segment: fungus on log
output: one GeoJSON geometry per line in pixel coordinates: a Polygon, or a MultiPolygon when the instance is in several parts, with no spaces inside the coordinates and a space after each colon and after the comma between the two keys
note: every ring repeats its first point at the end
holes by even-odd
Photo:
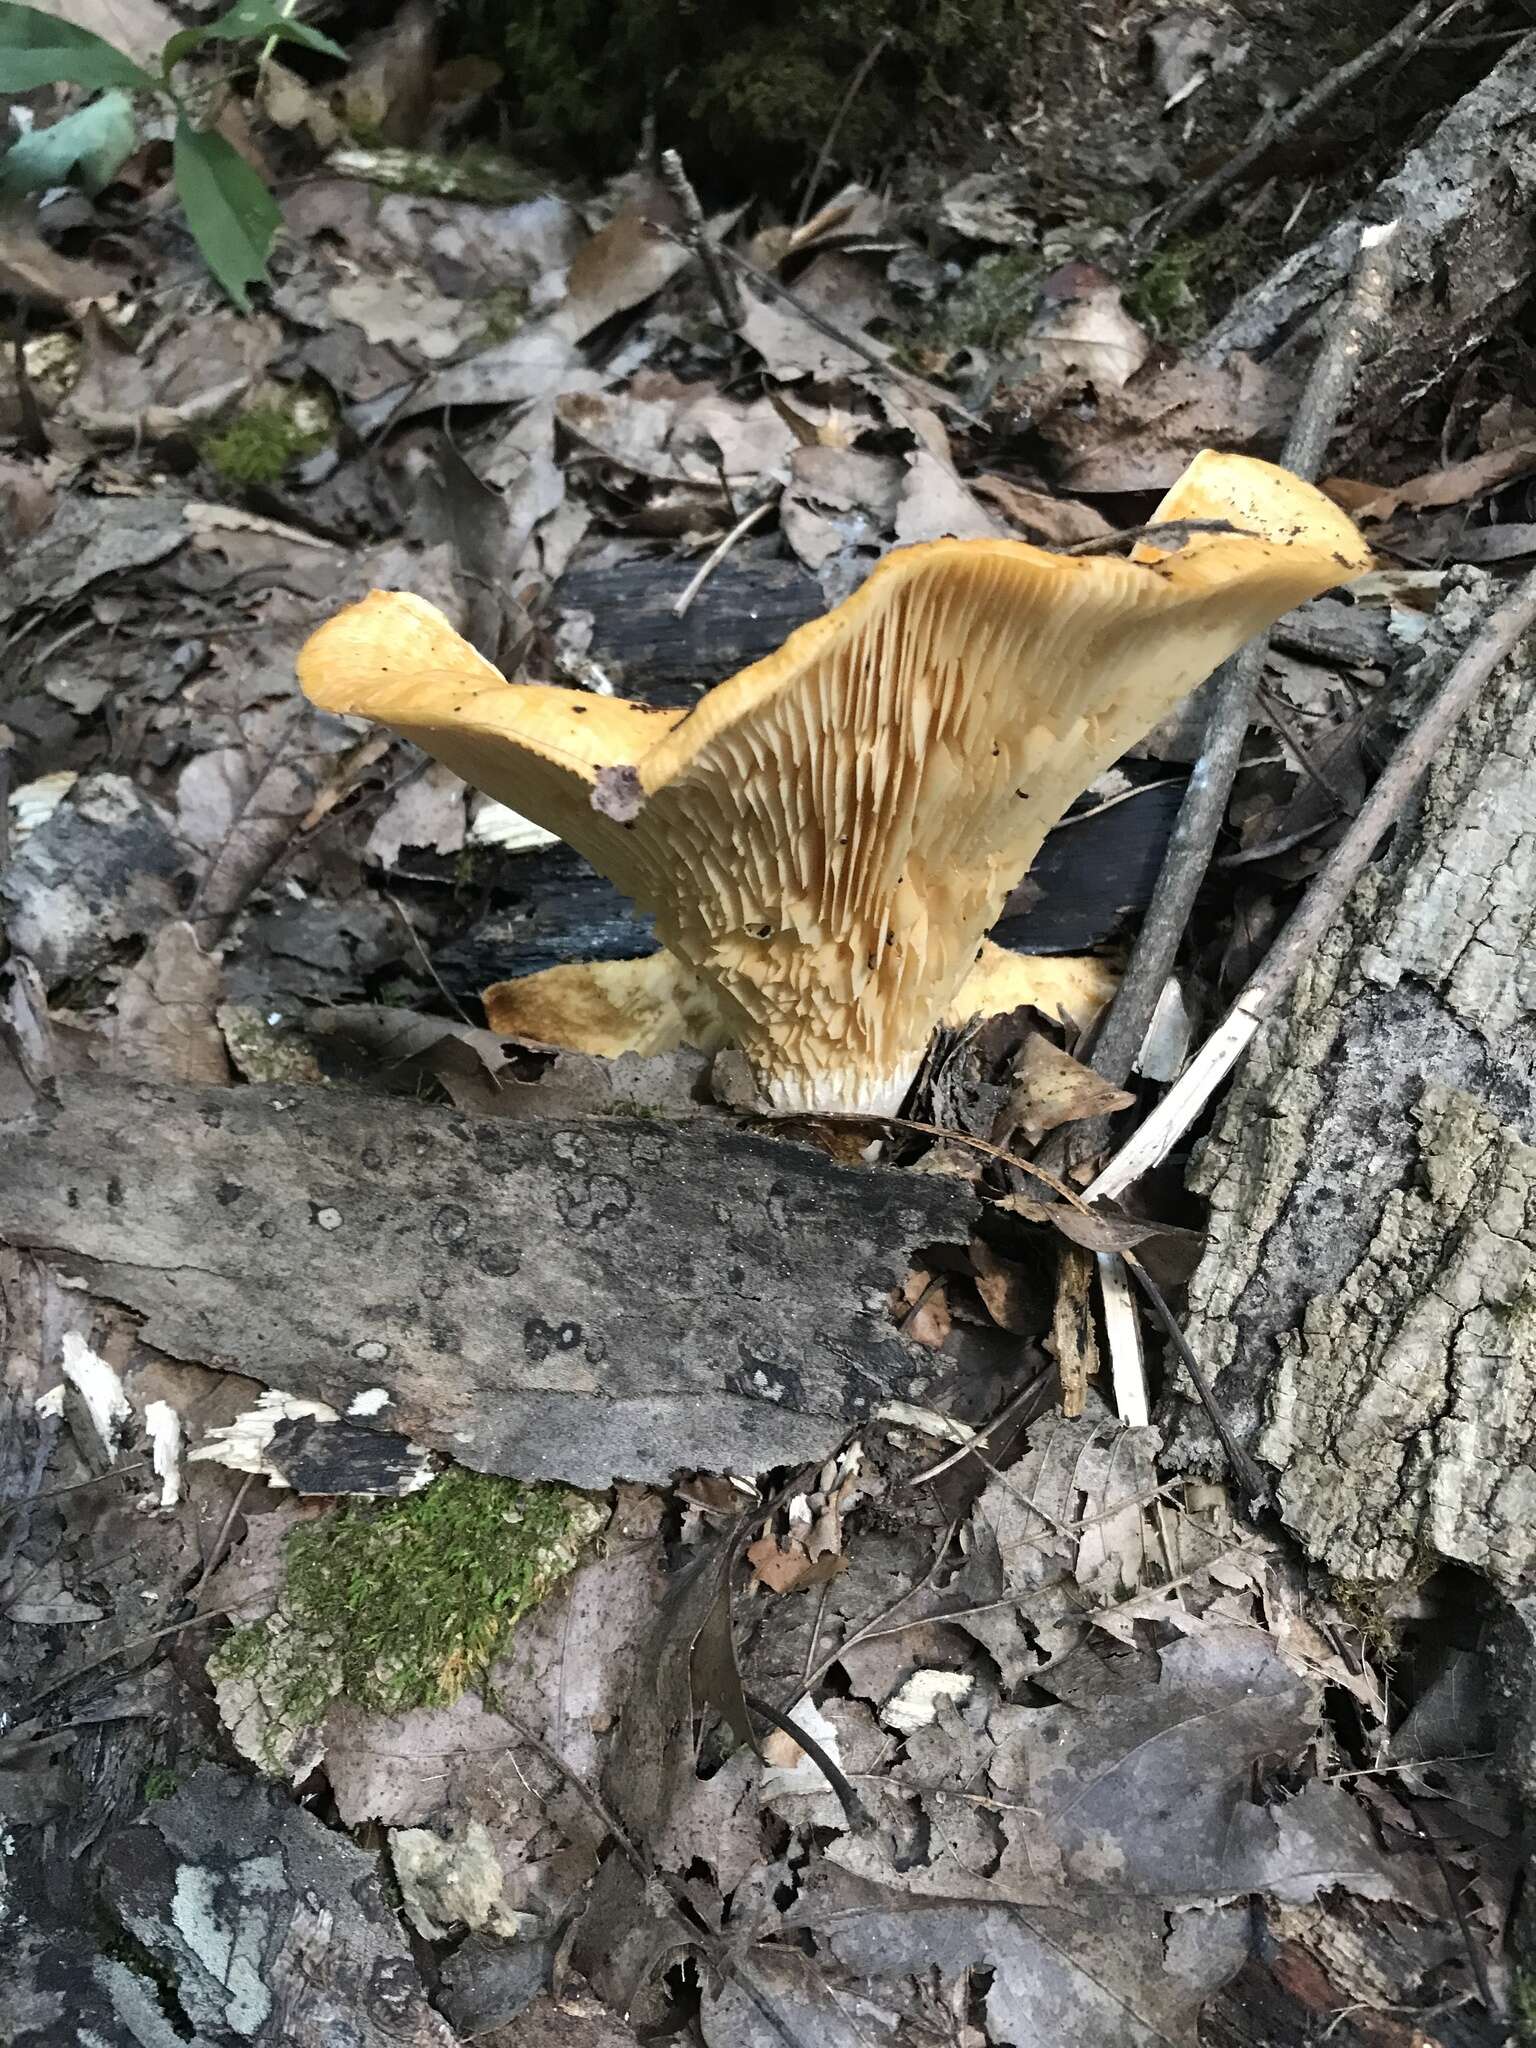
{"type": "MultiPolygon", "coordinates": [[[[1158,521],[1225,520],[1233,531],[1188,533],[1176,550],[1143,543],[1130,559],[1062,556],[1013,541],[938,541],[891,553],[835,611],[794,631],[779,651],[714,688],[689,712],[650,708],[547,685],[511,685],[420,598],[377,591],[318,630],[298,658],[302,687],[322,709],[377,717],[481,788],[556,832],[654,915],[663,944],[697,982],[691,999],[718,1018],[718,1036],[743,1048],[772,1108],[889,1111],[900,1105],[935,1024],[955,1006],[988,930],[1049,831],[1083,789],[1240,644],[1293,606],[1365,571],[1371,555],[1347,518],[1315,489],[1267,463],[1205,451],[1161,503],[1158,521]]],[[[639,992],[655,1008],[654,970],[639,992]]]]}

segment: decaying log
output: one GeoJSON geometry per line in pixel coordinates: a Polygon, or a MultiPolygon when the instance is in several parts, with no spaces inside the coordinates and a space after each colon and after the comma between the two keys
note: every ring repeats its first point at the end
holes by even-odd
{"type": "Polygon", "coordinates": [[[321,1088],[188,1089],[96,1076],[67,1078],[0,1126],[0,1239],[51,1257],[144,1317],[144,1339],[172,1355],[238,1371],[489,1471],[603,1487],[616,1477],[663,1479],[681,1466],[747,1473],[821,1457],[886,1399],[903,1397],[925,1357],[896,1332],[887,1304],[918,1245],[967,1242],[977,1206],[966,1188],[944,1178],[834,1165],[815,1149],[705,1121],[674,1124],[641,1116],[508,1122],[321,1088]]]}
{"type": "MultiPolygon", "coordinates": [[[[1478,86],[1462,98],[1371,198],[1371,220],[1399,219],[1393,314],[1358,390],[1351,427],[1335,458],[1346,463],[1353,452],[1381,439],[1406,406],[1457,375],[1478,347],[1501,328],[1529,294],[1536,269],[1536,241],[1530,201],[1536,186],[1536,34],[1516,43],[1478,86]]],[[[1309,354],[1350,269],[1363,219],[1357,212],[1340,220],[1240,298],[1196,351],[1196,360],[1218,365],[1239,352],[1282,367],[1309,354]]]]}
{"type": "MultiPolygon", "coordinates": [[[[1311,1552],[1341,1577],[1386,1582],[1455,1560],[1516,1588],[1536,1563],[1536,968],[1536,662],[1528,647],[1502,669],[1428,780],[1420,805],[1330,930],[1288,1008],[1261,1031],[1191,1178],[1212,1204],[1210,1244],[1191,1285],[1190,1340],[1239,1436],[1279,1471],[1279,1508],[1311,1552]]],[[[1467,571],[1467,586],[1448,592],[1410,680],[1426,690],[1439,680],[1492,602],[1487,581],[1467,571]]],[[[1213,1465],[1218,1457],[1202,1422],[1181,1414],[1169,1455],[1213,1465]]]]}
{"type": "Polygon", "coordinates": [[[794,558],[760,546],[744,547],[722,562],[679,619],[673,607],[692,579],[696,564],[676,554],[641,556],[611,564],[571,567],[556,586],[553,605],[557,617],[574,612],[591,613],[593,637],[588,653],[608,677],[617,693],[660,705],[693,704],[702,691],[777,649],[790,632],[827,609],[819,581],[794,558]]]}

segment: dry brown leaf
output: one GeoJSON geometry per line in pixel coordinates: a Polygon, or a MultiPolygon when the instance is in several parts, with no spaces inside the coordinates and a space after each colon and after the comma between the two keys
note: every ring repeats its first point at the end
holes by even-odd
{"type": "Polygon", "coordinates": [[[1536,470],[1536,439],[1527,439],[1424,474],[1351,505],[1336,486],[1346,480],[1334,480],[1326,487],[1329,495],[1355,517],[1382,521],[1401,509],[1429,509],[1460,504],[1536,470]]]}
{"type": "Polygon", "coordinates": [[[642,179],[633,197],[610,222],[578,250],[570,265],[566,298],[558,316],[565,333],[579,341],[616,313],[627,311],[658,292],[692,260],[688,248],[663,230],[681,225],[677,204],[658,179],[642,179]]]}
{"type": "Polygon", "coordinates": [[[924,1268],[916,1268],[909,1272],[898,1296],[896,1312],[899,1325],[904,1335],[925,1348],[936,1351],[941,1350],[952,1328],[945,1281],[924,1268]]]}
{"type": "Polygon", "coordinates": [[[1150,1239],[1163,1239],[1174,1245],[1197,1246],[1204,1242],[1201,1233],[1143,1218],[1134,1218],[1098,1209],[1085,1211],[1063,1203],[1046,1203],[1024,1195],[1002,1196],[995,1205],[1029,1221],[1049,1225],[1071,1241],[1095,1252],[1125,1252],[1150,1239]]]}
{"type": "Polygon", "coordinates": [[[1283,370],[1236,353],[1219,366],[1185,359],[1164,369],[1146,369],[1122,389],[1103,389],[1091,413],[1069,406],[1042,423],[1042,432],[1061,460],[1059,480],[1070,491],[1115,493],[1168,488],[1200,449],[1212,446],[1238,451],[1265,448],[1286,431],[1297,393],[1295,380],[1283,370]]]}
{"type": "Polygon", "coordinates": [[[1004,518],[1033,541],[1051,547],[1066,547],[1105,536],[1113,530],[1107,520],[1093,508],[1075,499],[1057,497],[1022,486],[1000,476],[986,475],[970,480],[969,488],[977,496],[994,505],[1004,518]]]}
{"type": "Polygon", "coordinates": [[[223,975],[217,959],[201,950],[190,924],[177,921],[162,927],[139,962],[125,975],[117,991],[110,1034],[115,1066],[149,1077],[198,1085],[229,1086],[233,1078],[224,1040],[214,1016],[223,995],[223,975]]]}
{"type": "Polygon", "coordinates": [[[1062,1050],[1041,1032],[1030,1032],[1015,1062],[1014,1085],[1004,1116],[1032,1140],[1065,1123],[1112,1114],[1131,1106],[1135,1096],[1116,1088],[1062,1050]]]}
{"type": "Polygon", "coordinates": [[[1039,1292],[1031,1284],[1026,1269],[1015,1262],[999,1255],[982,1238],[972,1238],[970,1256],[977,1291],[997,1326],[1015,1334],[1037,1335],[1040,1323],[1039,1292]]]}
{"type": "Polygon", "coordinates": [[[752,1567],[756,1581],[775,1594],[784,1595],[808,1585],[827,1583],[847,1569],[847,1558],[833,1553],[813,1559],[799,1542],[790,1540],[782,1547],[772,1535],[760,1538],[747,1548],[745,1555],[752,1567]]]}
{"type": "Polygon", "coordinates": [[[0,289],[32,304],[67,305],[91,299],[112,297],[122,289],[121,279],[91,263],[65,256],[54,250],[18,216],[0,222],[0,289]]]}
{"type": "MultiPolygon", "coordinates": [[[[743,289],[745,316],[740,329],[741,336],[761,357],[770,374],[785,381],[802,377],[827,378],[869,368],[866,356],[827,335],[787,304],[767,301],[743,289]]],[[[877,354],[885,353],[869,337],[861,335],[857,338],[877,354]]]]}

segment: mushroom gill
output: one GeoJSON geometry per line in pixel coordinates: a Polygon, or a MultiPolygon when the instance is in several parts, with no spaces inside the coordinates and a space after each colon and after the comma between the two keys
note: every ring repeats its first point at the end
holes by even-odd
{"type": "Polygon", "coordinates": [[[702,984],[724,1036],[745,1050],[767,1101],[778,1110],[892,1110],[900,1104],[935,1024],[952,1008],[1004,901],[1073,799],[1232,651],[1294,605],[1365,571],[1371,555],[1348,519],[1315,489],[1272,465],[1206,451],[1162,501],[1158,521],[1225,519],[1239,531],[1190,534],[1177,549],[1141,545],[1130,559],[1060,556],[1018,541],[938,541],[890,553],[844,604],[793,633],[778,652],[715,687],[690,712],[660,711],[545,685],[510,685],[422,599],[377,591],[318,630],[299,656],[300,682],[317,706],[379,718],[490,794],[557,832],[650,912],[669,955],[702,984]]]}

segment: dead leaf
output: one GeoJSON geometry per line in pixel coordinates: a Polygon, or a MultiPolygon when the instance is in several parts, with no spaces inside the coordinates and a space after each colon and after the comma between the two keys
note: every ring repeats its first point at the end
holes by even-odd
{"type": "Polygon", "coordinates": [[[1120,389],[1100,389],[1093,409],[1065,407],[1040,424],[1042,433],[1059,458],[1059,482],[1075,492],[1162,491],[1172,484],[1200,449],[1213,445],[1243,452],[1272,446],[1286,431],[1298,391],[1293,377],[1284,370],[1235,353],[1218,365],[1188,358],[1165,368],[1147,367],[1120,389]]]}
{"type": "Polygon", "coordinates": [[[124,288],[122,279],[91,263],[59,254],[18,215],[13,214],[0,222],[0,288],[32,303],[60,306],[113,297],[124,288]]]}
{"type": "Polygon", "coordinates": [[[1094,272],[1085,288],[1046,307],[1027,331],[1027,348],[1038,358],[1043,375],[1053,379],[1086,379],[1097,388],[1122,389],[1146,359],[1151,347],[1145,332],[1124,310],[1117,286],[1094,272]]]}
{"type": "Polygon", "coordinates": [[[465,843],[467,785],[453,772],[434,761],[399,790],[379,816],[365,844],[364,855],[388,869],[396,866],[405,847],[427,848],[444,855],[459,851],[465,843]]]}
{"type": "Polygon", "coordinates": [[[149,70],[157,70],[162,45],[183,26],[173,13],[158,0],[45,0],[40,11],[102,38],[149,70]]]}
{"type": "Polygon", "coordinates": [[[900,547],[948,536],[960,539],[1002,538],[1007,530],[977,502],[955,471],[924,448],[905,456],[907,471],[895,514],[895,541],[900,547]]]}
{"type": "MultiPolygon", "coordinates": [[[[834,378],[869,367],[866,356],[827,335],[785,302],[765,299],[743,285],[744,318],[740,328],[741,337],[758,353],[770,375],[787,382],[806,376],[817,380],[834,378]]],[[[869,337],[860,333],[858,339],[874,353],[882,356],[887,352],[869,337]]]]}
{"type": "Polygon", "coordinates": [[[173,331],[142,356],[94,311],[84,321],[85,361],[65,407],[66,415],[93,435],[129,440],[142,433],[155,441],[218,418],[240,403],[265,374],[283,341],[279,323],[264,313],[242,314],[220,309],[173,331]]]}
{"type": "Polygon", "coordinates": [[[1049,1204],[1020,1194],[1001,1197],[995,1205],[1034,1222],[1048,1224],[1073,1242],[1095,1252],[1123,1252],[1151,1239],[1164,1239],[1175,1245],[1194,1247],[1203,1243],[1203,1234],[1143,1218],[1134,1218],[1097,1208],[1084,1212],[1065,1203],[1049,1204]]]}
{"type": "Polygon", "coordinates": [[[215,1014],[223,993],[223,976],[218,960],[200,949],[190,925],[177,920],[160,928],[141,959],[123,978],[115,996],[110,1038],[116,1064],[126,1071],[199,1085],[230,1086],[233,1076],[215,1014]]]}
{"type": "Polygon", "coordinates": [[[1014,1064],[1014,1082],[1003,1117],[1010,1127],[1021,1129],[1031,1144],[1045,1133],[1069,1122],[1109,1115],[1133,1106],[1135,1096],[1112,1086],[1037,1030],[1029,1032],[1014,1064]]]}
{"type": "MultiPolygon", "coordinates": [[[[1333,479],[1326,488],[1357,519],[1385,520],[1401,509],[1424,509],[1462,504],[1536,469],[1536,439],[1525,439],[1503,448],[1483,453],[1448,467],[1437,469],[1349,504],[1340,493],[1347,480],[1333,479]]],[[[1349,496],[1358,487],[1349,487],[1349,496]]]]}
{"type": "Polygon", "coordinates": [[[898,1296],[897,1311],[899,1325],[904,1335],[925,1348],[935,1351],[941,1350],[951,1331],[951,1321],[944,1279],[919,1268],[909,1273],[898,1296]]]}
{"type": "Polygon", "coordinates": [[[985,475],[970,480],[969,487],[973,494],[993,504],[1009,523],[1035,542],[1050,547],[1067,547],[1105,536],[1113,530],[1107,520],[1093,508],[1075,499],[1058,497],[1019,485],[1001,476],[985,475]]]}
{"type": "Polygon", "coordinates": [[[823,1584],[847,1570],[847,1559],[839,1555],[829,1555],[813,1559],[801,1545],[793,1541],[782,1544],[770,1535],[761,1538],[748,1547],[745,1555],[753,1570],[755,1580],[774,1594],[784,1595],[808,1585],[823,1584]]]}
{"type": "Polygon", "coordinates": [[[981,1237],[972,1237],[970,1259],[977,1290],[994,1322],[1000,1327],[1016,1334],[1037,1335],[1040,1325],[1040,1293],[1024,1267],[998,1254],[981,1237]]]}
{"type": "Polygon", "coordinates": [[[682,225],[676,202],[658,178],[641,176],[630,199],[613,218],[576,253],[570,264],[566,299],[558,314],[562,328],[574,340],[580,341],[607,320],[655,295],[693,260],[689,249],[663,230],[682,225]]]}

